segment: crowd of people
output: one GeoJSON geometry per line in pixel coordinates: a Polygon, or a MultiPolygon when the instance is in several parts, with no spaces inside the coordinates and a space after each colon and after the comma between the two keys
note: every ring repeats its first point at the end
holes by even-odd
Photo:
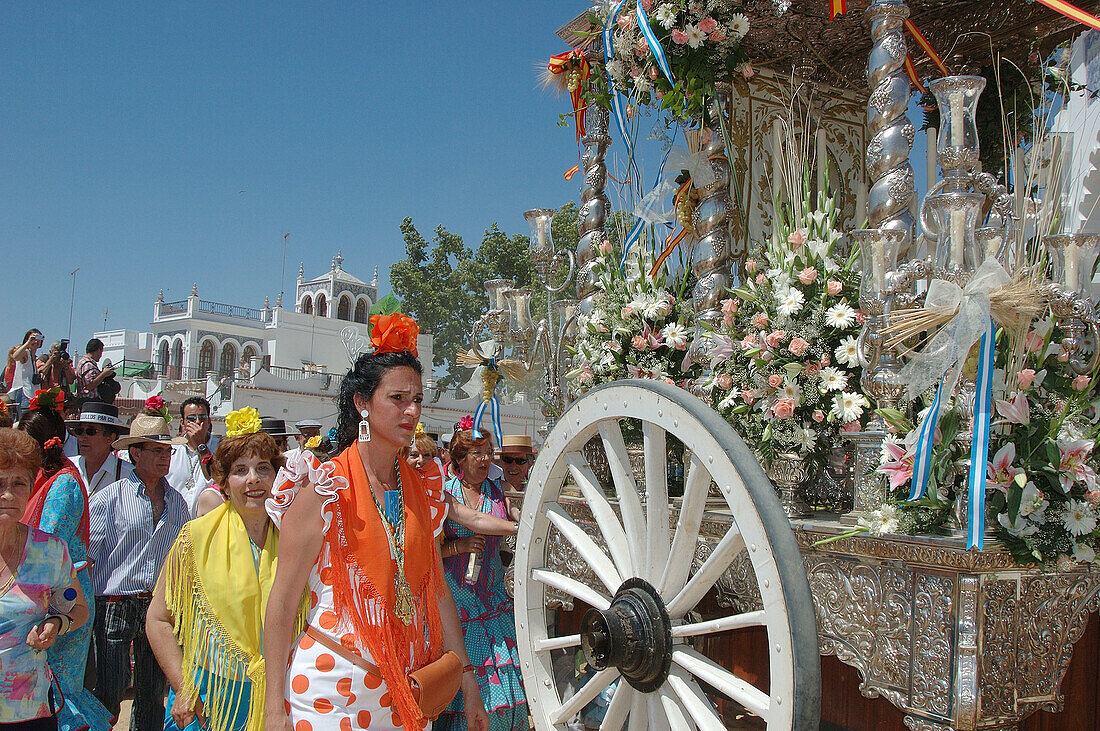
{"type": "Polygon", "coordinates": [[[360,355],[341,383],[336,427],[323,436],[320,421],[300,421],[294,427],[245,407],[227,416],[225,437],[213,436],[209,402],[194,396],[173,407],[154,396],[127,424],[115,406],[114,370],[100,365],[103,343],[93,339],[75,367],[62,340],[41,356],[42,333],[34,328],[9,352],[0,420],[0,679],[0,729],[111,730],[132,688],[131,730],[306,731],[313,729],[527,729],[530,723],[519,668],[512,603],[505,586],[508,536],[515,535],[519,511],[510,498],[523,490],[533,456],[530,436],[506,435],[499,446],[467,416],[437,442],[420,425],[424,379],[416,351],[417,325],[397,314],[372,317],[372,351],[360,355]]]}

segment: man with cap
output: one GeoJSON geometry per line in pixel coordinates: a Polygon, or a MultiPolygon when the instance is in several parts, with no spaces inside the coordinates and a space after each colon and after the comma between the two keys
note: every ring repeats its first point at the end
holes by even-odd
{"type": "Polygon", "coordinates": [[[298,432],[296,439],[299,449],[305,448],[306,442],[313,437],[321,435],[322,424],[318,420],[305,419],[297,422],[294,425],[298,432]]]}
{"type": "Polygon", "coordinates": [[[438,458],[445,467],[450,461],[450,452],[449,448],[452,440],[453,434],[445,434],[440,435],[439,442],[439,453],[438,458]]]}
{"type": "Polygon", "coordinates": [[[79,418],[65,422],[69,432],[76,440],[79,454],[71,458],[78,470],[90,495],[132,473],[133,465],[119,457],[112,448],[112,443],[121,436],[127,434],[128,428],[119,420],[117,407],[100,402],[89,401],[82,406],[79,418]]]}
{"type": "Polygon", "coordinates": [[[171,437],[166,419],[146,411],[133,418],[128,435],[113,442],[113,449],[127,449],[135,472],[97,491],[89,500],[90,525],[89,558],[97,603],[95,629],[97,676],[95,695],[113,715],[118,715],[123,694],[130,684],[130,655],[132,647],[134,700],[130,728],[140,730],[163,728],[165,679],[145,636],[145,617],[163,562],[190,513],[184,497],[170,486],[166,478],[172,459],[172,446],[184,443],[185,437],[171,437]]]}

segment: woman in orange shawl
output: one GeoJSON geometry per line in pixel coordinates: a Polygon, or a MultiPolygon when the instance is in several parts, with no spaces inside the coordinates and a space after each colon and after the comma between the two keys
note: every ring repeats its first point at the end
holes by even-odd
{"type": "Polygon", "coordinates": [[[337,445],[342,451],[333,461],[320,464],[307,452],[287,465],[277,479],[268,512],[282,525],[280,560],[269,598],[265,624],[265,663],[268,668],[265,728],[274,731],[311,731],[315,729],[423,729],[428,723],[414,698],[406,675],[438,659],[445,651],[455,651],[464,667],[461,684],[469,729],[487,730],[488,721],[466,651],[455,603],[444,578],[436,539],[447,511],[437,470],[423,476],[398,457],[399,450],[410,443],[422,409],[422,368],[416,357],[416,323],[401,314],[371,318],[373,353],[360,355],[341,384],[337,445]],[[295,615],[304,589],[309,597],[308,628],[299,637],[292,637],[295,615]],[[274,669],[287,667],[285,677],[274,669]]]}

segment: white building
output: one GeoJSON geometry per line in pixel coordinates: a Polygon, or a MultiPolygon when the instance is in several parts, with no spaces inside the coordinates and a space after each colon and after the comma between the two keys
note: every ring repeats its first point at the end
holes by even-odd
{"type": "MultiPolygon", "coordinates": [[[[121,397],[133,404],[157,393],[173,404],[194,393],[209,398],[216,418],[243,406],[254,406],[261,414],[293,422],[307,418],[320,420],[326,428],[336,425],[336,398],[342,377],[350,366],[349,349],[356,352],[366,343],[369,312],[378,300],[377,268],[370,285],[342,270],[343,257],[337,254],[328,272],[307,280],[300,265],[293,310],[284,309],[280,298],[272,308],[267,299],[260,309],[200,299],[196,285],[187,299],[169,303],[159,294],[149,332],[117,330],[94,334],[105,342],[104,359],[110,358],[124,376],[121,397]]],[[[477,408],[477,400],[452,393],[436,394],[432,377],[433,341],[431,334],[421,333],[416,346],[425,373],[426,401],[422,422],[430,434],[450,433],[454,423],[477,408]]],[[[536,406],[519,399],[501,406],[503,432],[535,435],[544,420],[536,406]]]]}

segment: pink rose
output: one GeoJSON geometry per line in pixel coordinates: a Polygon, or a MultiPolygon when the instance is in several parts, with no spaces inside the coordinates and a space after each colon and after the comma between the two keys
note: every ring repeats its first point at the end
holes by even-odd
{"type": "Polygon", "coordinates": [[[716,383],[722,390],[729,391],[733,385],[733,381],[731,376],[723,373],[716,378],[716,383]]]}
{"type": "Polygon", "coordinates": [[[745,263],[745,269],[746,273],[751,274],[755,274],[757,270],[757,264],[754,259],[748,259],[745,263]]]}
{"type": "Polygon", "coordinates": [[[638,66],[636,65],[631,67],[629,74],[633,80],[641,76],[643,70],[638,66]]]}
{"type": "Polygon", "coordinates": [[[800,282],[805,285],[811,284],[816,280],[818,273],[815,267],[807,267],[800,272],[798,276],[800,282]]]}
{"type": "Polygon", "coordinates": [[[592,382],[594,378],[594,374],[588,370],[583,370],[578,374],[577,379],[582,385],[586,385],[592,382]]]}
{"type": "Polygon", "coordinates": [[[818,423],[822,423],[825,418],[825,414],[820,410],[815,410],[812,415],[813,420],[818,423]]]}
{"type": "Polygon", "coordinates": [[[1067,363],[1070,358],[1070,353],[1065,348],[1061,348],[1057,356],[1057,360],[1062,363],[1067,363]]]}
{"type": "Polygon", "coordinates": [[[751,79],[755,73],[753,67],[748,63],[744,63],[741,68],[741,73],[744,79],[751,79]]]}
{"type": "Polygon", "coordinates": [[[1037,352],[1043,347],[1043,339],[1039,334],[1034,331],[1029,331],[1025,337],[1024,345],[1026,352],[1033,353],[1037,352]]]}
{"type": "Polygon", "coordinates": [[[856,320],[858,324],[862,326],[864,323],[866,318],[862,310],[856,310],[856,320]]]}
{"type": "Polygon", "coordinates": [[[634,28],[636,24],[635,18],[632,12],[627,12],[620,15],[617,21],[618,26],[623,30],[630,30],[634,28]]]}
{"type": "Polygon", "coordinates": [[[1019,371],[1017,374],[1018,387],[1023,390],[1030,388],[1034,381],[1036,376],[1036,372],[1034,369],[1026,368],[1019,371]]]}
{"type": "Polygon", "coordinates": [[[599,253],[603,255],[607,255],[611,253],[613,249],[612,245],[610,241],[605,238],[598,246],[599,253]]]}
{"type": "Polygon", "coordinates": [[[768,384],[773,388],[777,388],[781,385],[783,380],[781,375],[774,374],[768,377],[768,384]]]}
{"type": "Polygon", "coordinates": [[[1091,505],[1095,506],[1100,505],[1100,490],[1096,489],[1091,489],[1086,491],[1085,495],[1086,499],[1091,505]]]}
{"type": "Polygon", "coordinates": [[[806,229],[801,228],[794,231],[788,236],[787,241],[793,250],[797,250],[807,243],[808,237],[806,229]]]}
{"type": "Polygon", "coordinates": [[[746,404],[751,405],[757,399],[753,391],[749,389],[742,389],[741,394],[742,399],[744,400],[746,404]]]}
{"type": "Polygon", "coordinates": [[[836,280],[828,280],[826,285],[827,293],[831,296],[835,296],[839,294],[842,290],[842,283],[836,280]]]}
{"type": "Polygon", "coordinates": [[[726,39],[727,35],[726,28],[720,26],[710,33],[709,38],[712,42],[720,42],[726,39]]]}
{"type": "Polygon", "coordinates": [[[848,422],[841,427],[841,431],[846,432],[856,432],[861,430],[860,422],[857,420],[848,422]]]}
{"type": "Polygon", "coordinates": [[[728,328],[733,326],[734,321],[734,314],[724,314],[722,320],[723,326],[728,328]]]}
{"type": "Polygon", "coordinates": [[[698,22],[697,27],[701,32],[709,34],[715,30],[718,26],[717,21],[713,18],[708,16],[702,19],[698,22]]]}
{"type": "Polygon", "coordinates": [[[809,342],[799,337],[795,337],[789,344],[788,348],[791,353],[797,357],[799,357],[807,351],[809,347],[809,342]]]}
{"type": "Polygon", "coordinates": [[[733,314],[737,312],[738,304],[736,300],[731,298],[727,298],[722,301],[722,314],[733,314]]]}
{"type": "Polygon", "coordinates": [[[756,277],[755,281],[757,285],[762,285],[767,282],[767,278],[764,273],[759,273],[756,277]]]}
{"type": "Polygon", "coordinates": [[[741,344],[743,350],[748,350],[753,348],[758,345],[758,341],[756,336],[754,333],[750,333],[742,339],[741,344]]]}
{"type": "Polygon", "coordinates": [[[655,0],[640,0],[640,4],[646,12],[651,11],[655,0]]]}
{"type": "Polygon", "coordinates": [[[817,363],[806,363],[805,366],[805,374],[809,377],[816,375],[820,368],[817,363]]]}
{"type": "Polygon", "coordinates": [[[777,400],[772,406],[773,415],[778,419],[784,419],[793,417],[796,406],[794,399],[790,398],[783,398],[777,400]]]}
{"type": "Polygon", "coordinates": [[[674,29],[671,33],[671,37],[674,43],[680,45],[685,45],[688,41],[688,35],[683,31],[678,29],[674,29]]]}
{"type": "Polygon", "coordinates": [[[665,95],[664,91],[660,89],[655,89],[654,94],[657,100],[659,100],[663,99],[665,95]]]}
{"type": "Polygon", "coordinates": [[[779,329],[768,334],[765,339],[768,346],[775,349],[780,342],[784,338],[786,334],[784,330],[779,329]]]}
{"type": "Polygon", "coordinates": [[[763,328],[767,327],[768,323],[768,315],[765,313],[759,313],[753,316],[752,322],[753,326],[759,328],[763,328]]]}
{"type": "Polygon", "coordinates": [[[1078,375],[1072,382],[1072,387],[1077,391],[1082,392],[1087,391],[1091,383],[1091,378],[1086,375],[1078,375]]]}
{"type": "Polygon", "coordinates": [[[639,335],[635,335],[632,339],[631,343],[633,348],[637,350],[642,351],[648,350],[648,343],[645,337],[639,335]]]}

